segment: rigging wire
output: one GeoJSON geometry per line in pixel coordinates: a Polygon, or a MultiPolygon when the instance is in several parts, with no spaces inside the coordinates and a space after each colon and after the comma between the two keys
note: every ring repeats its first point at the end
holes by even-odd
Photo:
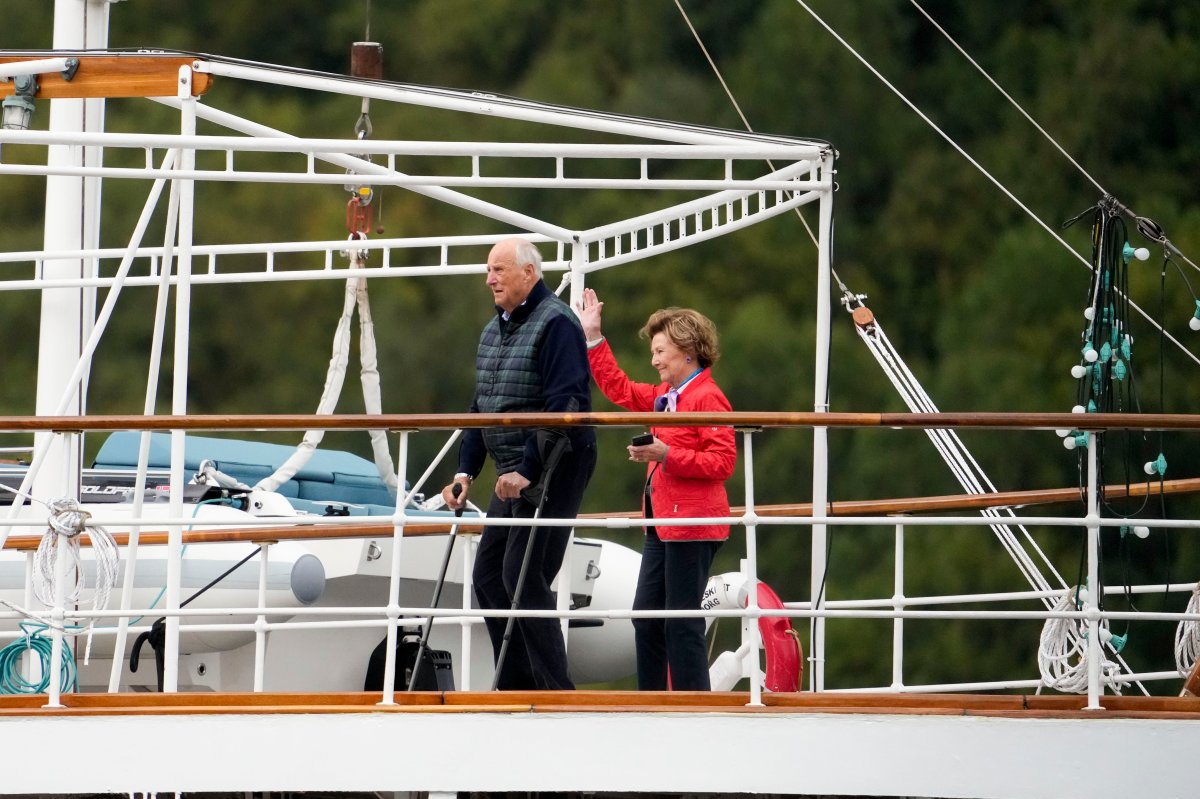
{"type": "MultiPolygon", "coordinates": [[[[1091,265],[1087,258],[1078,252],[1041,219],[1011,191],[985,168],[884,76],[803,0],[795,0],[804,10],[869,71],[877,78],[920,118],[1030,218],[1090,270],[1091,265]]],[[[1200,357],[1187,348],[1135,302],[1129,298],[1128,304],[1156,329],[1162,331],[1167,338],[1199,366],[1200,357]]],[[[1176,250],[1164,237],[1156,238],[1152,235],[1146,236],[1176,250]]],[[[1125,213],[1132,215],[1131,211],[1121,206],[1125,213]]],[[[1143,229],[1139,218],[1139,230],[1143,229]]]]}
{"type": "MultiPolygon", "coordinates": [[[[1109,194],[1089,172],[1083,167],[1006,91],[1001,87],[997,81],[960,46],[956,40],[925,11],[916,0],[909,0],[912,4],[966,59],[1020,113],[1088,180],[1105,195],[1109,194]]],[[[1147,232],[1139,223],[1139,231],[1149,239],[1161,243],[1199,272],[1200,267],[1188,258],[1163,235],[1161,229],[1152,228],[1147,232]]],[[[1122,206],[1122,210],[1132,219],[1140,222],[1142,218],[1138,217],[1132,210],[1122,206]]]]}
{"type": "Polygon", "coordinates": [[[912,4],[963,56],[969,63],[977,69],[984,78],[988,80],[1005,99],[1020,113],[1091,183],[1103,194],[1110,193],[1083,167],[1004,89],[992,77],[975,59],[971,57],[945,29],[934,20],[916,0],[909,0],[912,4]]]}

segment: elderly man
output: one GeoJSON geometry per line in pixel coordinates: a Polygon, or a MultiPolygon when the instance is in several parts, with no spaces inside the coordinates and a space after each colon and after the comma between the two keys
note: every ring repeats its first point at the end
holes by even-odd
{"type": "MultiPolygon", "coordinates": [[[[476,358],[476,389],[470,412],[487,413],[536,412],[562,413],[591,411],[590,372],[582,328],[575,314],[544,285],[541,272],[541,258],[535,246],[523,239],[513,238],[496,243],[488,256],[486,284],[492,293],[497,312],[482,331],[476,358]]],[[[493,458],[498,476],[487,512],[489,518],[531,518],[537,506],[521,492],[543,482],[543,457],[536,429],[505,427],[467,430],[459,450],[459,472],[442,493],[450,508],[462,508],[488,454],[493,458]],[[454,484],[461,485],[461,494],[454,496],[454,484]]],[[[551,618],[517,619],[496,684],[501,689],[573,689],[559,620],[551,618]]],[[[531,527],[490,525],[483,532],[473,572],[474,587],[479,606],[484,609],[507,609],[512,605],[523,558],[531,537],[531,527]]],[[[596,463],[595,433],[591,428],[571,428],[566,431],[569,447],[542,486],[545,495],[542,513],[547,518],[574,518],[596,463]]],[[[534,536],[527,573],[519,600],[520,609],[554,609],[556,600],[549,586],[561,567],[569,536],[567,528],[541,528],[534,536]]],[[[495,659],[499,657],[505,628],[505,619],[486,619],[495,659]]]]}

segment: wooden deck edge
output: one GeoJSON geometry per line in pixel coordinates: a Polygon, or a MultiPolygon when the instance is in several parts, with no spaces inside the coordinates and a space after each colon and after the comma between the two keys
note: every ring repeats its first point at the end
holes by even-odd
{"type": "Polygon", "coordinates": [[[654,713],[819,714],[954,715],[1023,718],[1141,718],[1200,719],[1200,697],[1102,697],[1103,710],[1087,710],[1085,697],[966,694],[818,693],[791,693],[763,694],[763,705],[750,706],[748,692],[647,692],[625,691],[517,692],[396,692],[393,704],[383,705],[381,692],[313,693],[178,693],[64,694],[61,707],[46,707],[46,695],[0,696],[0,717],[115,715],[343,714],[362,713],[654,713]]]}

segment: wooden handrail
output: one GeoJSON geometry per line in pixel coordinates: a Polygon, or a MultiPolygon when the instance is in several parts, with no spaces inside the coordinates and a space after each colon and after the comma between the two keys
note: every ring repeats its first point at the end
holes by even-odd
{"type": "MultiPolygon", "coordinates": [[[[1078,489],[1042,489],[1023,491],[838,502],[827,504],[827,516],[875,516],[1057,504],[1084,501],[1086,493],[1078,489]]],[[[264,526],[185,531],[182,539],[184,544],[243,542],[322,540],[361,538],[391,538],[394,528],[390,522],[377,522],[353,524],[337,523],[314,525],[300,523],[284,526],[264,526]]],[[[1110,499],[1194,493],[1200,492],[1200,477],[1169,481],[1105,486],[1105,496],[1110,499]]],[[[812,516],[812,503],[757,505],[755,511],[760,517],[812,516]]],[[[406,525],[405,536],[443,535],[449,532],[452,521],[432,523],[424,522],[406,525]]],[[[8,537],[4,549],[37,550],[41,536],[20,535],[8,537]]],[[[640,518],[640,511],[627,512],[580,514],[581,527],[587,527],[586,521],[615,518],[640,518]]],[[[138,538],[141,545],[166,545],[168,535],[165,530],[143,531],[138,538]]],[[[460,522],[458,532],[463,535],[480,534],[483,524],[460,522]]],[[[128,533],[118,533],[113,536],[119,546],[128,544],[128,533]]],[[[745,513],[744,506],[731,507],[731,516],[745,513]]],[[[91,545],[86,533],[81,540],[84,545],[91,545]]]]}
{"type": "Polygon", "coordinates": [[[326,693],[225,693],[191,692],[169,693],[63,694],[61,707],[45,707],[45,695],[0,696],[0,717],[22,717],[161,714],[170,715],[309,713],[314,714],[444,712],[481,713],[543,712],[637,713],[674,713],[687,712],[775,714],[786,713],[1001,716],[1019,718],[1145,718],[1193,720],[1200,717],[1200,699],[1192,697],[1100,696],[1103,715],[1087,709],[1086,696],[1061,695],[787,692],[763,694],[763,706],[747,706],[746,692],[653,692],[580,690],[576,691],[428,692],[395,692],[393,705],[380,705],[380,692],[326,693]]]}
{"type": "Polygon", "coordinates": [[[741,428],[837,427],[842,428],[972,428],[1105,431],[1131,429],[1155,431],[1176,430],[1200,430],[1200,414],[963,413],[827,413],[801,412],[657,413],[595,412],[572,414],[531,413],[517,414],[407,414],[191,415],[0,416],[0,432],[99,432],[149,430],[224,431],[355,430],[406,430],[505,427],[642,426],[689,426],[719,424],[741,428]]]}

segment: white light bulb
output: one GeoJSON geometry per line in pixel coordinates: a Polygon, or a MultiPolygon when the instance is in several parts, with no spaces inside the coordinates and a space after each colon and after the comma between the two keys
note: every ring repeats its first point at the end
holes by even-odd
{"type": "Polygon", "coordinates": [[[1069,435],[1070,431],[1066,429],[1058,429],[1054,431],[1059,438],[1064,438],[1069,435]]]}
{"type": "Polygon", "coordinates": [[[1142,261],[1147,261],[1150,255],[1149,249],[1141,247],[1134,250],[1134,256],[1137,260],[1142,261]]]}
{"type": "Polygon", "coordinates": [[[1147,475],[1152,475],[1156,473],[1156,465],[1154,461],[1149,461],[1144,464],[1144,470],[1147,475]]]}
{"type": "Polygon", "coordinates": [[[1077,445],[1074,436],[1069,436],[1063,439],[1063,446],[1068,450],[1074,450],[1077,445]]]}
{"type": "Polygon", "coordinates": [[[1090,348],[1083,353],[1086,362],[1093,363],[1098,359],[1098,353],[1094,348],[1090,348]]]}
{"type": "Polygon", "coordinates": [[[1082,405],[1074,405],[1071,410],[1072,413],[1086,413],[1086,408],[1082,405]]]}
{"type": "Polygon", "coordinates": [[[1083,315],[1086,320],[1090,321],[1094,319],[1095,313],[1094,308],[1088,307],[1083,310],[1083,315]]]}
{"type": "Polygon", "coordinates": [[[1145,526],[1135,526],[1133,529],[1134,534],[1139,538],[1143,539],[1148,538],[1150,532],[1149,527],[1145,526]]]}
{"type": "Polygon", "coordinates": [[[1200,318],[1193,316],[1189,321],[1189,328],[1194,331],[1200,331],[1200,318]]]}
{"type": "Polygon", "coordinates": [[[1085,587],[1079,587],[1077,594],[1077,599],[1083,603],[1087,603],[1089,598],[1089,590],[1085,587]]]}
{"type": "Polygon", "coordinates": [[[1071,368],[1070,372],[1072,376],[1077,379],[1082,378],[1087,374],[1087,368],[1081,365],[1076,365],[1071,368]]]}

